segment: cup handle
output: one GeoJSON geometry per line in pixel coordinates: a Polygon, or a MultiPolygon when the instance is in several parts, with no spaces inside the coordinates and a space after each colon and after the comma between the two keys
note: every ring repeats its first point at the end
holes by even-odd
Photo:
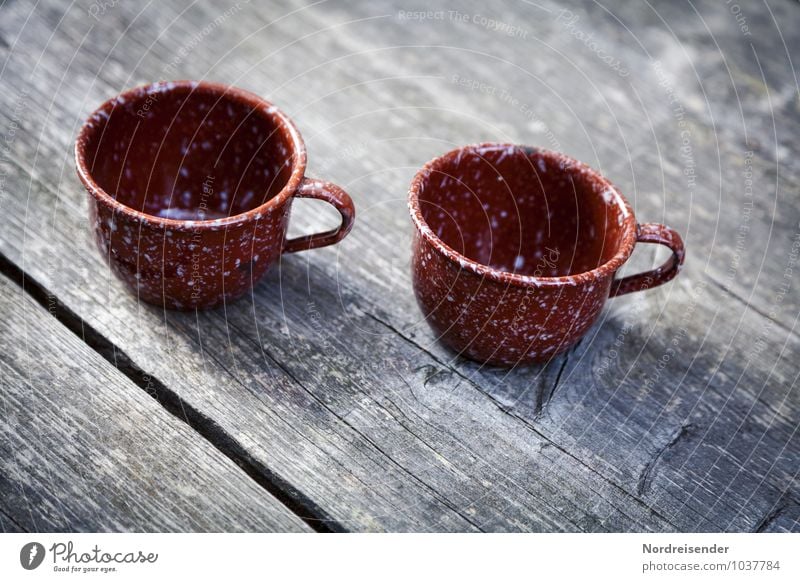
{"type": "Polygon", "coordinates": [[[681,236],[674,230],[667,226],[656,223],[637,224],[637,242],[653,243],[665,245],[672,250],[672,256],[662,265],[656,269],[614,280],[610,292],[611,297],[622,295],[632,292],[644,290],[658,286],[671,280],[678,274],[685,258],[684,246],[681,236]]]}
{"type": "Polygon", "coordinates": [[[346,192],[334,184],[316,179],[304,178],[295,195],[296,197],[317,199],[327,202],[336,208],[341,216],[341,224],[337,228],[324,232],[290,239],[285,242],[283,252],[292,253],[326,246],[337,243],[347,235],[353,226],[355,215],[355,208],[352,200],[346,192]]]}

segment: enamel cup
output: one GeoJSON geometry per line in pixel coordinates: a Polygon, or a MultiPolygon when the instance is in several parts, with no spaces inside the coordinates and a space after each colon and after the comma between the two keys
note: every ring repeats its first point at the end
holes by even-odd
{"type": "Polygon", "coordinates": [[[429,162],[414,176],[409,193],[409,208],[415,228],[412,255],[413,283],[416,298],[429,324],[442,342],[462,356],[493,365],[511,366],[533,361],[546,361],[575,344],[597,319],[608,298],[661,285],[677,275],[684,260],[684,245],[678,233],[662,224],[637,224],[630,205],[609,181],[586,165],[557,152],[512,144],[486,143],[459,148],[429,162]],[[655,270],[615,279],[615,274],[629,258],[637,242],[663,244],[673,251],[666,263],[655,270]]]}
{"type": "Polygon", "coordinates": [[[345,192],[333,184],[306,177],[306,147],[296,127],[282,111],[253,93],[213,82],[162,82],[130,90],[102,104],[85,123],[76,141],[75,154],[78,174],[89,194],[89,215],[98,246],[115,273],[144,301],[176,309],[212,308],[246,294],[283,253],[290,253],[338,243],[351,229],[355,215],[354,203],[345,192]],[[341,225],[332,231],[286,240],[292,202],[296,197],[315,198],[333,205],[341,215],[341,225]]]}

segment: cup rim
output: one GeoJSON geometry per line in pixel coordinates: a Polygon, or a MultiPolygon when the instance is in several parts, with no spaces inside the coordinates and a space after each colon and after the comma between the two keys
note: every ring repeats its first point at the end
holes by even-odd
{"type": "Polygon", "coordinates": [[[415,175],[410,186],[408,196],[408,206],[412,219],[419,234],[451,262],[478,275],[500,283],[522,286],[552,286],[575,285],[597,280],[613,274],[629,259],[636,241],[636,220],[630,204],[614,185],[601,174],[586,164],[562,153],[538,147],[499,142],[482,142],[467,145],[451,150],[427,162],[415,175]],[[571,170],[590,174],[601,182],[606,190],[612,192],[615,199],[622,206],[624,217],[622,240],[619,248],[612,258],[591,270],[568,275],[553,277],[542,277],[530,275],[523,275],[493,268],[469,258],[453,249],[434,233],[423,217],[419,201],[419,194],[422,186],[429,178],[431,173],[454,157],[468,153],[482,155],[488,151],[499,149],[522,149],[526,155],[538,154],[563,171],[571,170]]]}
{"type": "Polygon", "coordinates": [[[306,147],[298,129],[287,115],[275,105],[252,92],[232,86],[210,81],[176,80],[143,84],[127,90],[101,104],[85,121],[75,142],[74,153],[78,176],[93,198],[136,221],[175,230],[216,230],[246,223],[285,203],[299,187],[304,177],[307,163],[306,147]],[[139,211],[119,201],[103,189],[95,180],[87,162],[86,147],[96,132],[104,129],[110,113],[115,107],[130,101],[141,101],[147,95],[187,89],[192,93],[199,91],[216,95],[219,99],[228,98],[245,104],[274,121],[292,145],[294,151],[291,155],[292,167],[290,177],[279,192],[261,205],[241,213],[219,219],[185,220],[161,217],[139,211]]]}

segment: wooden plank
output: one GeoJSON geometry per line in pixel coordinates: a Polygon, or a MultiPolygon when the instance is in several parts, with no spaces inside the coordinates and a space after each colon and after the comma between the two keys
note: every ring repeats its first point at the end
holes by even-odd
{"type": "MultiPolygon", "coordinates": [[[[161,35],[157,22],[172,22],[172,15],[144,13],[123,38],[110,33],[113,22],[133,22],[136,14],[121,7],[88,34],[95,49],[74,51],[87,27],[68,14],[34,73],[44,89],[26,99],[37,111],[14,146],[15,173],[28,169],[45,187],[22,176],[14,185],[31,197],[25,204],[51,212],[68,204],[67,224],[24,213],[22,200],[9,201],[14,233],[41,229],[66,243],[82,264],[29,268],[39,281],[170,388],[218,420],[237,408],[213,400],[185,379],[226,384],[226,397],[256,410],[245,425],[255,426],[268,409],[273,424],[288,411],[280,398],[264,399],[266,386],[314,412],[292,410],[293,428],[317,447],[293,456],[258,450],[256,455],[352,529],[432,526],[426,516],[448,514],[447,506],[472,509],[464,500],[480,499],[473,520],[487,528],[606,528],[755,529],[783,495],[796,496],[797,425],[795,379],[786,363],[798,351],[793,327],[798,308],[793,294],[778,301],[753,275],[777,284],[788,266],[795,209],[785,206],[797,188],[780,188],[765,147],[754,153],[750,165],[757,182],[776,190],[753,208],[747,246],[729,283],[727,276],[743,216],[743,151],[732,139],[721,140],[703,108],[689,110],[696,167],[717,168],[691,192],[668,198],[687,184],[678,158],[660,152],[680,142],[680,131],[658,76],[645,55],[624,54],[643,76],[632,92],[626,79],[610,76],[568,31],[552,35],[553,18],[537,20],[533,8],[518,8],[533,37],[559,49],[531,64],[527,42],[497,43],[496,32],[471,24],[401,21],[391,4],[300,12],[273,26],[251,6],[246,18],[234,18],[242,43],[226,54],[231,42],[224,29],[203,39],[203,49],[180,66],[186,77],[213,76],[267,93],[299,120],[311,153],[310,171],[345,184],[359,201],[359,225],[341,247],[287,260],[249,304],[198,319],[171,315],[161,333],[132,338],[160,318],[117,297],[117,283],[91,281],[99,268],[87,241],[73,241],[83,219],[81,196],[71,176],[69,142],[80,117],[97,101],[134,82],[156,77],[190,32],[219,14],[203,4],[174,22],[174,35],[161,35]],[[406,268],[408,227],[402,195],[416,166],[452,145],[481,139],[546,140],[544,122],[568,151],[605,170],[628,193],[644,220],[664,220],[688,234],[690,252],[709,261],[690,264],[680,281],[645,298],[620,300],[580,349],[548,366],[506,374],[459,361],[435,344],[415,309],[406,268]],[[537,108],[538,120],[494,95],[467,91],[450,79],[453,73],[472,76],[537,108]],[[642,388],[675,336],[681,348],[646,391],[642,388]],[[530,509],[536,499],[562,505],[558,494],[568,497],[567,515],[530,509]],[[329,483],[355,472],[363,489],[338,492],[329,483]],[[198,370],[196,337],[200,337],[215,369],[198,370]],[[439,38],[448,71],[430,56],[430,38],[439,38]],[[671,521],[646,521],[640,511],[651,504],[671,521]],[[156,365],[165,338],[181,347],[156,365]],[[744,307],[742,301],[766,313],[775,310],[774,325],[744,307]],[[592,490],[613,508],[593,513],[592,490]],[[477,53],[474,46],[511,48],[508,54],[477,53]],[[331,431],[338,440],[319,446],[319,430],[331,431]],[[291,28],[314,31],[309,39],[297,43],[291,28]],[[296,79],[293,63],[303,61],[311,72],[296,79]],[[750,340],[764,336],[765,349],[752,354],[750,340]],[[502,489],[487,486],[499,475],[512,480],[502,489]],[[127,313],[136,313],[138,327],[123,328],[127,313]],[[486,476],[476,476],[473,457],[486,464],[486,476]],[[437,503],[415,507],[420,491],[437,503]],[[241,391],[257,394],[258,402],[243,401],[241,391]],[[410,495],[396,493],[410,482],[416,487],[410,495]],[[706,516],[721,491],[727,497],[706,516]],[[732,201],[719,195],[722,190],[737,192],[732,201]],[[618,353],[605,368],[610,348],[618,353]],[[95,303],[85,306],[87,288],[95,303]],[[556,455],[547,461],[539,448],[556,455]],[[327,480],[313,474],[328,469],[327,480]]],[[[13,260],[50,256],[51,239],[32,237],[23,243],[4,240],[3,251],[13,260]]],[[[610,39],[620,31],[613,18],[580,13],[610,39]]],[[[684,65],[669,68],[673,40],[651,48],[672,73],[691,74],[684,65]]],[[[710,110],[729,107],[728,87],[711,86],[710,110]]],[[[638,13],[619,7],[614,12],[636,29],[653,25],[638,13]]],[[[5,73],[22,83],[36,62],[23,60],[5,73]]],[[[694,105],[704,86],[691,88],[678,77],[682,101],[694,105]]],[[[746,93],[741,74],[735,80],[747,107],[755,108],[760,95],[746,93]]],[[[296,211],[302,229],[319,229],[321,220],[296,211]]],[[[47,22],[33,19],[31,38],[46,38],[47,22]]],[[[435,524],[447,528],[470,527],[457,518],[435,524]]],[[[259,428],[263,436],[283,435],[287,428],[259,428]]],[[[761,143],[768,143],[770,127],[758,127],[761,143]]]]}
{"type": "MultiPolygon", "coordinates": [[[[685,229],[699,235],[694,248],[701,257],[716,244],[720,248],[722,270],[709,261],[702,270],[689,266],[678,286],[660,291],[649,299],[653,308],[640,313],[637,317],[655,319],[661,326],[624,332],[626,298],[618,311],[612,308],[611,333],[601,325],[598,333],[587,339],[575,374],[560,359],[552,372],[547,369],[533,371],[534,378],[543,375],[544,380],[535,391],[528,380],[493,371],[487,373],[469,364],[459,368],[490,392],[499,392],[503,404],[519,408],[523,417],[537,418],[536,404],[541,394],[551,395],[554,381],[569,381],[575,396],[563,402],[568,405],[578,402],[586,409],[578,413],[568,408],[566,415],[573,426],[562,435],[563,423],[549,423],[543,419],[541,428],[548,436],[573,451],[590,448],[580,456],[590,465],[606,464],[610,475],[631,472],[622,480],[636,483],[634,490],[647,493],[649,471],[655,459],[660,463],[672,460],[672,456],[662,457],[680,440],[673,441],[673,435],[686,436],[683,426],[695,427],[691,416],[701,417],[700,443],[694,446],[689,467],[696,465],[696,472],[681,489],[680,502],[668,510],[685,512],[686,528],[746,528],[771,508],[776,497],[790,488],[797,495],[796,468],[798,464],[797,416],[792,407],[797,401],[796,380],[791,363],[798,349],[794,327],[798,311],[795,296],[779,295],[787,268],[790,274],[794,262],[792,248],[797,232],[797,205],[790,202],[797,199],[797,183],[774,192],[774,204],[781,207],[781,213],[757,199],[749,232],[750,255],[738,262],[740,276],[729,283],[724,269],[732,264],[729,254],[739,251],[730,243],[716,241],[717,231],[727,229],[731,239],[735,238],[737,222],[742,222],[742,211],[746,197],[739,195],[731,212],[719,201],[717,214],[709,217],[722,223],[720,227],[700,214],[699,226],[692,224],[685,229]],[[653,388],[665,398],[653,398],[641,412],[642,389],[673,338],[680,341],[682,350],[666,370],[660,370],[653,388]],[[596,374],[605,365],[601,357],[621,336],[627,348],[617,359],[630,365],[597,381],[596,374]],[[718,287],[730,286],[761,306],[764,313],[772,313],[773,321],[768,321],[742,308],[741,298],[720,296],[718,287]],[[612,400],[585,405],[586,387],[601,383],[613,389],[612,400]],[[721,490],[730,496],[728,517],[738,523],[707,515],[709,506],[718,512],[720,503],[714,495],[721,490]],[[739,510],[739,502],[752,502],[751,495],[765,496],[749,516],[739,510]],[[752,338],[762,339],[765,334],[772,336],[769,348],[752,349],[752,338]],[[708,346],[696,342],[704,338],[712,342],[719,362],[703,353],[708,346]],[[776,488],[762,492],[764,470],[776,482],[776,488]],[[742,315],[739,321],[715,321],[728,311],[742,315]],[[692,500],[694,493],[705,494],[704,479],[709,479],[711,493],[692,500]],[[761,286],[751,275],[761,273],[768,283],[761,286]],[[639,436],[622,443],[616,442],[627,433],[639,436]],[[742,489],[744,494],[739,501],[730,489],[742,489]],[[618,417],[611,414],[615,407],[626,411],[618,417]],[[760,265],[767,255],[777,255],[776,259],[760,265]],[[676,389],[689,391],[690,396],[686,400],[676,389]],[[737,402],[738,390],[750,392],[737,402]],[[697,407],[678,406],[692,401],[694,396],[697,407]],[[710,286],[709,293],[700,299],[700,291],[710,286]],[[597,418],[601,418],[602,429],[594,430],[597,418]],[[711,456],[703,453],[705,446],[715,451],[711,456]],[[617,456],[613,449],[622,445],[623,453],[617,456]],[[691,515],[691,506],[699,507],[697,516],[691,515]],[[741,487],[748,476],[750,489],[741,487]],[[712,313],[707,311],[709,306],[720,306],[712,313]],[[720,455],[720,451],[731,455],[730,460],[720,455]],[[689,495],[689,507],[681,499],[689,495]],[[664,340],[659,346],[659,327],[664,340]],[[653,434],[654,430],[666,430],[664,434],[653,434]],[[686,312],[694,318],[687,321],[686,312]],[[704,405],[709,407],[701,414],[704,405]]],[[[701,150],[695,157],[699,167],[707,167],[713,155],[723,154],[732,168],[720,169],[719,186],[733,190],[738,180],[743,186],[748,163],[741,151],[722,143],[721,151],[707,153],[701,150]]],[[[407,335],[419,345],[429,346],[433,340],[425,326],[418,325],[412,306],[402,302],[392,302],[397,309],[391,313],[391,327],[411,331],[407,335]]],[[[462,70],[471,71],[476,79],[498,88],[513,77],[513,70],[495,73],[470,60],[462,63],[462,70]]],[[[434,72],[436,61],[407,56],[408,66],[403,67],[404,50],[393,55],[393,66],[398,75],[414,72],[421,74],[434,72]]],[[[386,44],[401,43],[409,31],[388,29],[371,34],[355,34],[348,37],[354,43],[377,42],[379,33],[386,44]]],[[[754,182],[774,186],[778,177],[769,175],[768,161],[759,154],[753,156],[750,167],[754,182]]],[[[632,149],[633,163],[646,163],[648,168],[658,167],[663,160],[639,138],[632,149]]],[[[415,148],[424,147],[422,138],[391,141],[395,157],[412,158],[415,148]]],[[[390,241],[365,258],[365,267],[382,255],[393,262],[399,257],[391,250],[406,247],[390,241]]],[[[704,127],[693,119],[692,130],[703,144],[717,132],[713,125],[704,127]]],[[[696,193],[699,209],[719,196],[711,187],[698,187],[696,193]]],[[[658,78],[642,89],[643,101],[658,103],[658,78]]],[[[620,154],[609,144],[603,144],[602,126],[595,131],[603,157],[620,154]]],[[[570,92],[581,91],[578,79],[554,79],[563,87],[570,87],[570,92]]],[[[634,137],[646,118],[626,126],[626,137],[634,137]]],[[[667,168],[667,177],[678,183],[683,176],[682,168],[667,168]]],[[[676,467],[678,477],[668,476],[681,482],[687,466],[682,457],[676,467]]],[[[450,93],[440,99],[461,109],[462,104],[450,93]]],[[[372,232],[389,233],[392,225],[385,223],[376,226],[372,232]]],[[[548,118],[548,123],[565,123],[556,110],[548,118]]],[[[649,171],[637,171],[635,180],[647,183],[649,171]]],[[[658,132],[668,134],[674,120],[667,119],[658,132]]],[[[369,143],[370,156],[374,157],[381,148],[369,143]]],[[[510,94],[525,95],[520,82],[517,90],[509,89],[510,94]]],[[[591,95],[579,95],[575,101],[591,102],[591,95]]],[[[580,116],[591,129],[593,115],[580,116]]],[[[396,124],[405,132],[414,120],[396,124]]],[[[496,106],[491,113],[503,117],[504,109],[496,106]]],[[[494,68],[502,66],[490,55],[487,59],[494,68]]],[[[423,105],[427,96],[421,95],[414,103],[423,105]]],[[[570,135],[569,143],[581,143],[577,136],[570,135]]],[[[635,103],[627,103],[622,109],[626,114],[635,103]]],[[[436,29],[441,23],[431,22],[428,29],[436,29]]],[[[480,109],[474,108],[474,118],[480,118],[480,109]]],[[[392,157],[388,156],[383,160],[388,166],[392,157]]],[[[376,304],[380,305],[380,296],[375,294],[376,304]]],[[[449,355],[442,351],[441,358],[446,360],[449,355]]],[[[469,53],[470,59],[483,56],[469,53]]],[[[669,499],[661,501],[669,508],[669,499]]],[[[722,107],[712,102],[714,109],[722,107]]]]}
{"type": "MultiPolygon", "coordinates": [[[[307,496],[325,503],[328,512],[352,529],[468,529],[476,527],[472,520],[494,529],[661,529],[670,527],[636,501],[628,509],[629,497],[560,450],[530,460],[543,445],[542,440],[523,427],[509,424],[508,441],[518,441],[512,462],[528,470],[532,483],[507,483],[486,499],[506,469],[506,462],[489,456],[486,469],[492,481],[479,474],[471,475],[435,451],[436,441],[426,442],[414,436],[414,426],[407,428],[375,404],[332,377],[311,388],[299,385],[276,363],[253,351],[251,343],[222,333],[209,337],[206,316],[213,324],[219,313],[201,317],[202,334],[192,317],[169,316],[170,361],[165,361],[158,350],[164,343],[157,313],[140,309],[133,325],[124,319],[137,311],[130,297],[122,296],[109,313],[105,281],[65,291],[64,302],[87,315],[86,321],[114,337],[151,374],[213,415],[214,420],[243,442],[249,453],[265,460],[291,483],[299,483],[307,496]],[[385,423],[386,430],[372,440],[348,424],[347,411],[329,410],[327,389],[339,392],[357,407],[385,423]],[[449,483],[456,469],[473,490],[439,492],[439,483],[449,483]],[[231,363],[206,360],[201,369],[194,338],[199,336],[210,349],[201,356],[231,359],[231,363]],[[560,482],[537,483],[536,472],[558,476],[560,482]],[[397,449],[410,459],[420,457],[410,468],[395,459],[397,449]],[[427,474],[419,475],[414,469],[421,462],[432,465],[427,474]],[[86,294],[95,297],[94,313],[86,311],[86,294]],[[583,482],[587,485],[576,489],[568,484],[583,482]],[[481,502],[475,509],[468,505],[474,500],[481,502]]],[[[474,393],[466,417],[491,416],[480,421],[489,426],[497,414],[495,407],[474,393]]],[[[64,223],[47,226],[51,236],[70,239],[84,219],[81,211],[64,223]]],[[[476,464],[475,454],[462,447],[458,464],[476,464]]],[[[85,239],[78,255],[97,268],[94,253],[83,256],[87,247],[85,239]]],[[[40,246],[29,237],[23,252],[40,246]]],[[[42,270],[47,285],[59,285],[42,270]]],[[[45,195],[36,184],[34,196],[45,195]]],[[[74,189],[71,195],[80,200],[81,194],[74,189]]],[[[77,267],[62,264],[57,269],[77,267]]],[[[75,273],[62,280],[74,280],[75,273]]]]}
{"type": "MultiPolygon", "coordinates": [[[[797,492],[798,451],[795,376],[791,363],[799,350],[794,329],[798,311],[795,296],[779,295],[785,272],[793,268],[792,248],[797,232],[797,183],[771,194],[781,213],[772,208],[773,200],[756,201],[748,233],[747,256],[739,260],[737,277],[729,283],[725,271],[732,263],[733,243],[746,199],[741,194],[748,164],[741,151],[724,142],[719,150],[694,154],[698,167],[709,167],[713,155],[723,155],[728,166],[720,170],[719,187],[736,192],[735,204],[724,203],[711,186],[697,186],[694,200],[674,204],[686,220],[685,208],[717,211],[688,225],[690,254],[719,256],[719,265],[690,263],[680,282],[651,295],[637,315],[626,315],[631,302],[642,307],[643,298],[626,298],[608,312],[610,316],[571,358],[554,362],[555,367],[533,370],[528,378],[480,369],[470,364],[455,367],[525,419],[537,420],[542,431],[593,466],[606,465],[603,469],[649,499],[650,471],[654,466],[674,464],[663,483],[669,493],[654,496],[666,515],[682,512],[682,529],[747,529],[770,510],[783,491],[797,492]],[[773,316],[770,322],[744,309],[740,297],[723,296],[718,290],[729,286],[773,316]],[[556,423],[540,417],[537,404],[551,395],[558,388],[553,404],[561,406],[556,423]],[[674,338],[682,345],[665,370],[656,368],[674,338]],[[671,454],[676,445],[683,446],[687,437],[695,440],[686,458],[671,454]],[[770,336],[769,347],[752,350],[752,340],[770,336]],[[602,374],[609,350],[615,349],[611,373],[602,374]],[[758,506],[739,512],[739,506],[761,496],[758,506]],[[649,391],[641,388],[656,369],[659,373],[649,391]],[[777,484],[772,488],[764,487],[765,473],[777,484]],[[652,327],[637,322],[637,318],[658,322],[652,327]],[[720,491],[730,498],[718,502],[720,491]],[[738,322],[725,316],[735,312],[738,322]],[[759,286],[757,274],[767,281],[759,286]],[[624,342],[623,352],[614,344],[624,342]]],[[[525,95],[524,84],[506,81],[525,74],[499,63],[491,53],[485,60],[497,73],[480,64],[482,54],[468,54],[479,63],[465,61],[454,71],[471,71],[472,78],[515,95],[525,95]]],[[[653,185],[652,169],[670,161],[642,140],[641,129],[648,119],[623,120],[625,137],[631,138],[631,160],[648,168],[635,173],[636,184],[653,185]]],[[[396,305],[389,322],[419,345],[430,346],[434,339],[403,302],[396,305]]],[[[398,75],[413,71],[432,74],[436,61],[418,59],[399,50],[392,63],[398,75]]],[[[601,158],[620,157],[619,150],[605,140],[601,125],[591,123],[599,116],[588,113],[577,117],[590,128],[601,158]]],[[[754,183],[775,187],[777,176],[770,176],[768,162],[757,152],[750,161],[754,183]]],[[[569,73],[547,79],[578,94],[574,102],[592,103],[591,91],[581,96],[581,79],[569,79],[569,73]]],[[[708,144],[717,128],[692,120],[693,139],[708,144]]],[[[640,89],[645,104],[662,102],[657,77],[640,89]]],[[[408,144],[407,158],[424,145],[422,138],[391,142],[396,150],[408,144]]],[[[385,43],[402,43],[409,30],[385,30],[385,43]]],[[[546,107],[548,124],[567,124],[570,118],[546,107]]],[[[666,165],[666,178],[677,184],[683,179],[682,168],[666,165]]],[[[495,95],[492,116],[524,121],[524,115],[505,115],[495,95]]],[[[394,242],[365,258],[366,263],[391,250],[387,247],[404,248],[394,242]]],[[[440,100],[461,111],[464,105],[449,93],[440,100]]],[[[660,136],[672,134],[673,118],[656,128],[660,136]]],[[[637,103],[625,103],[620,109],[627,116],[637,103]]],[[[568,133],[567,143],[580,144],[579,136],[568,133]]],[[[493,100],[471,93],[467,98],[487,102],[493,100]]],[[[363,42],[378,41],[360,34],[351,36],[363,42]]],[[[680,227],[681,221],[654,215],[680,227]]],[[[480,109],[475,107],[473,119],[480,119],[480,109]]],[[[388,232],[385,223],[374,232],[388,232]]],[[[425,104],[425,94],[413,103],[425,104]]],[[[380,149],[370,144],[370,155],[380,149]]],[[[712,101],[715,110],[723,106],[712,101]]]]}
{"type": "Polygon", "coordinates": [[[25,294],[16,284],[0,274],[0,410],[0,524],[2,531],[311,531],[308,526],[253,481],[243,471],[183,423],[170,414],[25,294]]]}
{"type": "Polygon", "coordinates": [[[0,530],[3,533],[21,533],[25,531],[13,518],[13,517],[2,512],[0,512],[0,530]]]}
{"type": "MultiPolygon", "coordinates": [[[[446,415],[433,418],[415,402],[408,384],[421,385],[437,362],[424,356],[412,369],[404,358],[382,369],[380,361],[335,353],[324,354],[327,337],[315,329],[302,331],[314,335],[310,343],[284,325],[279,303],[274,301],[280,271],[263,286],[271,311],[265,320],[259,315],[257,328],[266,334],[258,340],[234,327],[233,322],[251,317],[253,306],[246,301],[227,309],[227,320],[221,311],[199,315],[165,314],[135,303],[135,299],[123,293],[114,299],[110,310],[108,294],[117,282],[83,280],[83,290],[69,284],[59,299],[65,306],[87,314],[87,324],[109,335],[148,377],[156,378],[190,406],[201,411],[238,442],[248,457],[254,457],[303,494],[312,514],[322,516],[331,527],[362,530],[399,529],[446,530],[491,529],[575,530],[670,529],[656,514],[559,448],[504,414],[474,388],[464,394],[440,393],[447,398],[446,415]],[[481,449],[465,442],[466,433],[493,434],[481,449]],[[496,457],[493,448],[502,441],[509,457],[496,457]],[[401,417],[397,406],[410,407],[411,419],[401,417]],[[469,421],[463,427],[453,418],[469,421]],[[393,366],[404,366],[397,376],[393,366]]],[[[56,236],[64,245],[78,230],[84,217],[75,215],[48,236],[56,236]]],[[[296,308],[316,309],[308,302],[322,294],[305,295],[297,282],[285,290],[303,300],[296,308]]],[[[62,263],[57,270],[66,280],[79,281],[82,264],[71,267],[62,263]]],[[[26,250],[50,243],[34,235],[28,236],[26,250]]],[[[75,257],[88,242],[84,237],[80,244],[70,246],[69,255],[75,257]]],[[[51,195],[34,184],[30,200],[51,195]]],[[[82,257],[96,272],[102,269],[92,254],[82,257]]],[[[380,348],[387,349],[394,339],[385,335],[380,348]]],[[[50,288],[60,288],[56,280],[44,278],[50,288]]]]}

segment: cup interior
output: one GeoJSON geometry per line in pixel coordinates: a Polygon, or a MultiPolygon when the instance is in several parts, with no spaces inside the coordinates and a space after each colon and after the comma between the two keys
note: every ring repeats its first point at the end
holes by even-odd
{"type": "Polygon", "coordinates": [[[250,102],[237,93],[214,87],[185,83],[161,83],[133,90],[107,103],[94,117],[85,143],[84,156],[91,176],[104,191],[126,206],[149,215],[176,220],[209,220],[229,217],[257,208],[281,191],[291,176],[295,148],[288,133],[264,103],[250,102]]]}
{"type": "Polygon", "coordinates": [[[624,200],[604,178],[584,165],[555,152],[504,144],[490,144],[463,148],[440,157],[429,165],[430,171],[417,192],[421,216],[430,228],[446,245],[471,260],[499,271],[538,277],[562,277],[590,271],[611,260],[620,249],[628,213],[624,200]]]}

